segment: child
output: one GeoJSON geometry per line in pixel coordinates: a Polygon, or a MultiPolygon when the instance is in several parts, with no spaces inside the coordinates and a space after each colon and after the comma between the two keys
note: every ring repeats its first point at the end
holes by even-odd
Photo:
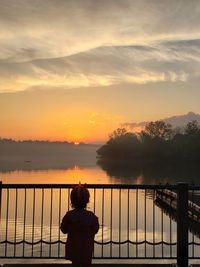
{"type": "Polygon", "coordinates": [[[91,261],[94,248],[94,235],[98,232],[99,228],[99,224],[98,219],[93,212],[86,210],[86,207],[89,200],[90,195],[88,190],[86,187],[79,184],[79,186],[76,186],[71,192],[71,203],[73,210],[67,212],[62,220],[61,227],[61,231],[68,234],[66,246],[66,259],[72,260],[72,265],[78,267],[86,267],[91,265],[91,261]]]}

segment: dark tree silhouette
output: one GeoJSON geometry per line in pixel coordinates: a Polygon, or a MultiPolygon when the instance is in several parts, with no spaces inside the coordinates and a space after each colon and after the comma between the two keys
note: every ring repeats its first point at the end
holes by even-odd
{"type": "Polygon", "coordinates": [[[185,129],[185,133],[189,135],[199,134],[200,132],[200,130],[198,126],[198,122],[195,120],[194,120],[190,122],[186,125],[185,129]]]}
{"type": "Polygon", "coordinates": [[[114,131],[110,136],[110,138],[105,145],[104,145],[97,150],[97,153],[100,158],[117,159],[122,159],[159,160],[165,159],[172,160],[200,160],[200,129],[198,125],[197,121],[193,121],[189,122],[183,130],[181,129],[177,130],[176,128],[173,129],[171,125],[166,123],[162,121],[157,121],[148,123],[143,131],[136,135],[136,134],[129,132],[125,128],[120,128],[114,131]]]}
{"type": "Polygon", "coordinates": [[[137,137],[134,133],[127,132],[126,129],[122,128],[118,128],[117,130],[113,132],[110,136],[110,138],[106,144],[101,147],[97,151],[98,156],[103,157],[105,156],[109,158],[121,158],[121,159],[129,157],[133,157],[137,155],[138,155],[140,143],[137,137]]]}
{"type": "Polygon", "coordinates": [[[160,121],[151,122],[146,125],[144,131],[142,131],[142,133],[148,135],[151,139],[158,138],[165,140],[169,140],[172,134],[172,128],[171,124],[168,124],[163,121],[160,120],[160,121]]]}

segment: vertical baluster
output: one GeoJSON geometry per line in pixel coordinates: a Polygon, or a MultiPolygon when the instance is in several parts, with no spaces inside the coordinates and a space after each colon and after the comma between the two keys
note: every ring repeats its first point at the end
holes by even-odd
{"type": "Polygon", "coordinates": [[[147,230],[147,220],[146,216],[147,210],[146,205],[147,207],[146,202],[146,190],[148,189],[145,189],[144,199],[145,197],[144,202],[144,221],[145,219],[144,224],[144,229],[145,243],[145,259],[147,256],[147,242],[146,244],[147,238],[147,232],[146,234],[147,230]]]}
{"type": "Polygon", "coordinates": [[[16,187],[16,192],[15,207],[15,222],[14,237],[14,258],[16,255],[16,245],[17,235],[16,237],[17,233],[17,219],[18,205],[18,190],[16,187]]]}
{"type": "MultiPolygon", "coordinates": [[[[195,204],[194,200],[195,202],[194,197],[194,190],[192,190],[192,200],[191,198],[192,202],[192,218],[194,221],[194,202],[195,204]]],[[[194,258],[194,233],[192,233],[192,258],[194,258]]]]}
{"type": "Polygon", "coordinates": [[[23,226],[23,258],[25,254],[25,237],[26,231],[25,233],[26,229],[26,208],[27,194],[26,190],[27,190],[25,187],[24,192],[24,211],[23,226]]]}
{"type": "Polygon", "coordinates": [[[7,248],[8,242],[7,244],[8,238],[8,227],[9,213],[9,188],[7,188],[7,200],[6,215],[6,236],[5,251],[5,258],[7,255],[7,248]]]}
{"type": "Polygon", "coordinates": [[[70,188],[68,188],[68,212],[70,208],[70,188]]]}
{"type": "Polygon", "coordinates": [[[59,243],[58,244],[58,258],[60,258],[60,240],[61,242],[60,237],[60,232],[61,218],[61,188],[59,188],[59,224],[58,239],[59,243]]]}
{"type": "Polygon", "coordinates": [[[184,183],[178,183],[177,186],[177,193],[178,191],[177,200],[177,265],[183,267],[187,267],[188,265],[188,184],[184,183]]]}
{"type": "MultiPolygon", "coordinates": [[[[163,209],[161,206],[161,231],[162,245],[162,259],[164,256],[164,243],[163,245],[164,239],[164,216],[163,209]]],[[[162,190],[162,199],[163,197],[163,188],[162,190]]]]}
{"type": "Polygon", "coordinates": [[[0,181],[0,221],[1,219],[1,214],[2,200],[2,181],[0,181]]]}
{"type": "Polygon", "coordinates": [[[110,214],[111,212],[110,217],[110,242],[111,240],[110,247],[110,257],[112,257],[112,231],[113,217],[112,219],[113,215],[113,190],[111,187],[111,199],[110,214]]]}
{"type": "Polygon", "coordinates": [[[49,258],[51,258],[51,249],[52,235],[52,215],[53,201],[53,190],[51,187],[50,194],[50,238],[49,253],[49,258]]]}
{"type": "Polygon", "coordinates": [[[33,215],[32,222],[32,256],[33,258],[34,244],[34,233],[35,227],[34,229],[35,219],[35,187],[33,190],[33,212],[32,217],[33,215]]]}
{"type": "Polygon", "coordinates": [[[121,256],[121,187],[119,190],[119,259],[121,256]]]}
{"type": "Polygon", "coordinates": [[[42,257],[42,253],[43,249],[42,251],[43,239],[43,227],[44,213],[44,188],[42,188],[42,196],[41,211],[41,244],[40,253],[40,257],[42,257]]]}
{"type": "Polygon", "coordinates": [[[127,248],[127,253],[129,259],[129,247],[130,235],[129,231],[130,225],[129,227],[130,212],[130,191],[128,188],[127,197],[127,241],[128,239],[127,248]]]}
{"type": "Polygon", "coordinates": [[[155,203],[154,198],[155,200],[155,188],[153,191],[153,204],[152,202],[153,206],[153,256],[155,259],[155,203]]]}
{"type": "Polygon", "coordinates": [[[96,211],[96,188],[94,188],[94,199],[93,208],[95,214],[96,211]]]}
{"type": "Polygon", "coordinates": [[[102,190],[102,245],[101,256],[103,259],[103,252],[104,246],[103,248],[104,234],[104,187],[102,190]]]}
{"type": "MultiPolygon", "coordinates": [[[[172,219],[171,212],[169,216],[170,216],[170,257],[172,257],[172,244],[171,246],[172,240],[172,219]]],[[[172,198],[170,198],[170,206],[172,206],[172,198]]]]}
{"type": "Polygon", "coordinates": [[[136,259],[138,256],[138,189],[136,189],[136,259]]]}
{"type": "MultiPolygon", "coordinates": [[[[94,215],[96,211],[96,188],[94,188],[94,201],[93,205],[94,215]]],[[[95,255],[95,247],[94,245],[94,250],[93,255],[95,255]]]]}

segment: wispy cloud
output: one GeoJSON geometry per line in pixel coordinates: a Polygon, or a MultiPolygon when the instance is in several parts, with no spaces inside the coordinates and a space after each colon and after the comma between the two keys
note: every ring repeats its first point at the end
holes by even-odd
{"type": "Polygon", "coordinates": [[[200,75],[200,61],[198,56],[200,40],[187,41],[166,42],[149,46],[126,46],[102,47],[94,49],[71,56],[67,57],[51,59],[43,59],[26,62],[10,63],[0,62],[1,91],[11,91],[22,90],[39,86],[50,87],[60,87],[68,89],[78,87],[108,86],[114,84],[132,83],[143,84],[151,82],[162,82],[169,81],[173,82],[186,80],[200,75]]]}
{"type": "MultiPolygon", "coordinates": [[[[161,120],[172,125],[174,127],[185,127],[187,123],[192,121],[195,120],[199,123],[200,123],[200,115],[193,112],[188,112],[187,114],[174,116],[169,117],[165,118],[161,118],[161,120]]],[[[144,128],[150,121],[144,121],[140,122],[127,122],[120,125],[123,127],[125,127],[130,129],[134,131],[140,130],[144,128]]]]}
{"type": "Polygon", "coordinates": [[[200,30],[197,26],[200,22],[200,8],[198,0],[190,1],[162,1],[156,0],[152,1],[144,0],[137,1],[127,0],[94,1],[90,0],[83,1],[77,0],[72,1],[56,0],[31,1],[21,0],[17,1],[9,0],[0,2],[0,77],[1,81],[0,92],[12,92],[40,86],[70,88],[79,87],[104,86],[115,84],[132,83],[143,84],[151,82],[184,81],[200,75],[200,61],[199,56],[200,48],[200,30]]]}

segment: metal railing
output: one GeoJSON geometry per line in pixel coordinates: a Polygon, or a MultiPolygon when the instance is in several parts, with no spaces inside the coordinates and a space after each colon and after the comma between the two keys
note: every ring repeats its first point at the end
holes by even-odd
{"type": "MultiPolygon", "coordinates": [[[[88,184],[87,186],[90,192],[90,202],[88,208],[94,212],[99,218],[100,228],[98,233],[95,237],[95,246],[93,258],[98,259],[177,259],[179,266],[187,266],[188,262],[188,258],[193,259],[200,259],[200,254],[199,250],[200,242],[200,220],[198,212],[198,204],[200,187],[185,184],[169,185],[132,185],[88,184]]],[[[56,259],[65,257],[65,248],[66,236],[61,233],[60,228],[60,224],[65,212],[71,209],[70,202],[70,192],[73,185],[69,184],[64,185],[60,184],[0,184],[0,197],[1,201],[0,220],[0,258],[48,258],[56,259]]]]}

